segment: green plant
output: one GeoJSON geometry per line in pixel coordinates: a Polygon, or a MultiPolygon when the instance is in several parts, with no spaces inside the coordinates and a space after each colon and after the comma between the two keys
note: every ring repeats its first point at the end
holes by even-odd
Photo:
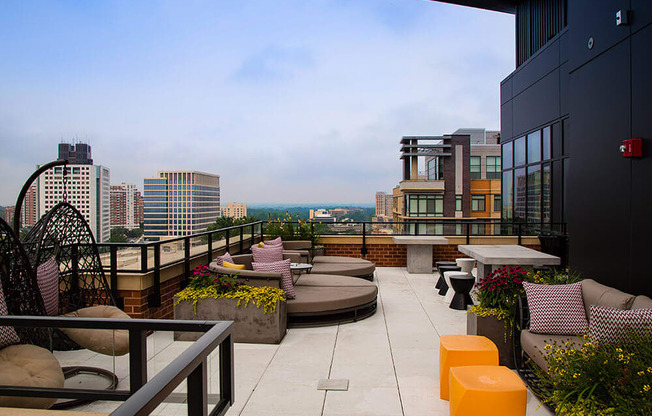
{"type": "Polygon", "coordinates": [[[561,271],[551,269],[553,270],[548,270],[528,271],[527,274],[526,281],[538,284],[556,285],[563,284],[571,284],[582,280],[580,274],[569,270],[561,271]]]}
{"type": "Polygon", "coordinates": [[[295,222],[290,214],[286,211],[286,217],[282,220],[277,218],[273,219],[270,217],[266,226],[265,227],[265,233],[271,240],[279,236],[283,240],[289,241],[294,240],[310,240],[313,246],[316,244],[321,234],[321,224],[316,224],[303,220],[297,214],[295,222]]]}
{"type": "Polygon", "coordinates": [[[201,289],[213,286],[218,293],[224,293],[233,290],[241,284],[236,280],[238,275],[234,278],[224,274],[218,274],[211,272],[207,265],[199,265],[193,269],[193,274],[187,286],[192,289],[201,289]]]}
{"type": "Polygon", "coordinates": [[[593,342],[590,338],[581,346],[569,341],[563,344],[552,343],[545,346],[544,356],[549,365],[548,372],[537,370],[544,387],[541,392],[543,400],[554,405],[556,412],[567,416],[592,415],[652,415],[652,338],[649,332],[640,334],[633,332],[627,340],[616,344],[593,342]]]}

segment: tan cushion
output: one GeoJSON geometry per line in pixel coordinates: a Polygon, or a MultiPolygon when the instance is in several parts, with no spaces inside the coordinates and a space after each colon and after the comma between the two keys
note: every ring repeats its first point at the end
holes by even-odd
{"type": "Polygon", "coordinates": [[[523,351],[527,353],[530,358],[541,368],[545,371],[549,368],[542,352],[545,351],[545,345],[556,341],[557,345],[561,345],[568,341],[571,341],[576,349],[580,348],[585,343],[585,339],[581,336],[565,335],[558,335],[538,334],[532,333],[528,330],[523,330],[521,333],[521,342],[523,351]]]}
{"type": "Polygon", "coordinates": [[[351,263],[373,265],[373,263],[367,260],[358,258],[351,257],[337,256],[315,256],[313,259],[313,263],[351,263]]]}
{"type": "MultiPolygon", "coordinates": [[[[102,354],[120,356],[127,354],[129,351],[129,339],[127,330],[112,330],[98,329],[76,328],[60,328],[69,338],[82,347],[102,354]]],[[[130,317],[123,311],[113,306],[100,305],[81,309],[64,315],[68,317],[129,319],[130,317]]]]}
{"type": "Polygon", "coordinates": [[[652,309],[652,301],[649,297],[642,295],[638,295],[634,300],[632,304],[631,309],[652,309]]]}
{"type": "MultiPolygon", "coordinates": [[[[0,385],[14,386],[60,388],[64,387],[64,376],[58,361],[50,351],[34,345],[14,345],[0,350],[0,385]]],[[[15,397],[5,396],[0,396],[0,406],[13,407],[48,408],[56,402],[56,398],[15,397]]]]}
{"type": "Polygon", "coordinates": [[[309,240],[294,240],[292,241],[283,241],[282,243],[285,250],[307,250],[311,248],[313,243],[309,240]]]}
{"type": "Polygon", "coordinates": [[[590,305],[596,305],[621,309],[630,309],[635,297],[635,296],[620,291],[616,289],[599,283],[591,279],[586,279],[582,281],[582,293],[586,315],[586,316],[590,316],[590,305]]]}
{"type": "Polygon", "coordinates": [[[345,286],[356,287],[362,287],[375,286],[374,283],[358,278],[354,277],[333,275],[319,274],[312,273],[308,274],[305,273],[300,275],[295,285],[306,286],[337,287],[345,286]]]}
{"type": "Polygon", "coordinates": [[[375,270],[373,263],[365,264],[367,263],[315,263],[313,266],[312,272],[318,274],[327,274],[349,276],[367,276],[373,274],[375,270]]]}
{"type": "Polygon", "coordinates": [[[299,286],[295,286],[296,298],[287,301],[287,310],[288,314],[306,313],[315,313],[331,311],[359,306],[369,303],[376,299],[378,290],[375,285],[364,287],[331,287],[299,286]]]}

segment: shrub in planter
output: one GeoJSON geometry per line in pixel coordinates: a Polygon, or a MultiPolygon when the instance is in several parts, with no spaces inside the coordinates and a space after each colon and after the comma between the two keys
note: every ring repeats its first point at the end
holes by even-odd
{"type": "Polygon", "coordinates": [[[538,375],[541,381],[541,395],[544,401],[554,406],[556,413],[568,416],[590,415],[594,416],[611,415],[652,415],[652,338],[649,333],[633,333],[627,339],[617,343],[597,342],[590,339],[580,347],[567,342],[561,345],[554,343],[546,345],[544,355],[549,365],[548,372],[538,371],[538,375]]]}
{"type": "MultiPolygon", "coordinates": [[[[199,266],[193,270],[194,275],[187,287],[175,295],[174,306],[175,319],[222,320],[234,320],[234,326],[233,333],[235,342],[277,343],[281,341],[285,333],[287,325],[286,299],[284,291],[278,287],[266,286],[255,287],[241,284],[236,279],[223,275],[216,275],[210,272],[206,266],[199,266]]],[[[201,334],[176,332],[175,340],[197,340],[201,334]]]]}

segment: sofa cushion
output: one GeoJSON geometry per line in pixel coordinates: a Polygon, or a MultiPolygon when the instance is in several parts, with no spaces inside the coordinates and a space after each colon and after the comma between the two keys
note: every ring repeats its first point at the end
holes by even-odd
{"type": "MultiPolygon", "coordinates": [[[[0,349],[10,345],[19,343],[20,340],[14,328],[10,326],[2,326],[0,329],[0,349]]],[[[9,315],[7,305],[5,300],[1,283],[0,284],[0,315],[9,315]]]]}
{"type": "Polygon", "coordinates": [[[328,287],[306,286],[296,286],[295,290],[297,295],[295,299],[288,300],[287,305],[288,314],[296,314],[328,312],[349,308],[357,307],[371,302],[375,300],[377,296],[378,290],[376,286],[372,284],[370,286],[362,287],[358,286],[346,287],[328,287]]]}
{"type": "MultiPolygon", "coordinates": [[[[0,350],[0,385],[31,387],[64,388],[64,374],[57,359],[49,350],[33,345],[14,345],[0,350]]],[[[22,397],[0,396],[0,406],[7,407],[49,408],[58,400],[54,398],[22,397]]]]}
{"type": "Polygon", "coordinates": [[[267,262],[263,263],[255,262],[252,263],[254,271],[276,272],[281,274],[282,278],[281,283],[281,288],[286,292],[286,296],[289,300],[295,298],[296,294],[292,279],[292,274],[290,268],[290,259],[273,262],[267,262]]]}
{"type": "Polygon", "coordinates": [[[43,300],[47,315],[52,316],[59,314],[59,267],[55,257],[53,255],[52,257],[37,267],[37,281],[40,293],[43,300]]]}
{"type": "Polygon", "coordinates": [[[283,245],[285,250],[308,250],[312,248],[312,242],[309,240],[294,240],[290,241],[283,241],[283,245]]]}
{"type": "MultiPolygon", "coordinates": [[[[102,354],[120,356],[127,354],[129,351],[129,341],[128,330],[93,329],[83,328],[60,328],[70,339],[82,347],[102,354]]],[[[128,319],[131,317],[126,313],[114,306],[99,305],[80,309],[64,315],[68,317],[128,319]]]]}
{"type": "Polygon", "coordinates": [[[590,305],[589,333],[591,340],[603,342],[614,343],[621,342],[627,339],[634,331],[640,334],[649,333],[652,327],[652,309],[639,309],[625,310],[595,305],[590,305]]]}
{"type": "Polygon", "coordinates": [[[354,277],[312,273],[308,274],[305,273],[300,275],[294,286],[308,286],[335,287],[347,286],[354,287],[362,287],[375,286],[374,284],[366,280],[354,277]]]}
{"type": "Polygon", "coordinates": [[[274,239],[261,242],[265,244],[263,245],[269,246],[278,245],[282,245],[283,243],[283,242],[280,236],[274,239]]]}
{"type": "Polygon", "coordinates": [[[231,263],[234,263],[234,261],[232,257],[229,252],[226,252],[224,255],[216,257],[214,260],[217,264],[221,266],[223,263],[223,261],[227,261],[231,263]]]}
{"type": "Polygon", "coordinates": [[[230,269],[241,270],[245,270],[245,265],[243,264],[235,264],[225,260],[222,263],[222,267],[230,269]]]}
{"type": "Polygon", "coordinates": [[[554,343],[555,341],[559,346],[569,341],[572,348],[579,349],[586,342],[583,336],[565,335],[561,335],[539,334],[533,333],[527,330],[522,330],[520,337],[522,350],[545,372],[548,368],[548,364],[544,357],[545,345],[554,343]]]}
{"type": "Polygon", "coordinates": [[[527,282],[523,282],[527,297],[530,313],[530,332],[547,334],[568,335],[574,335],[586,332],[588,325],[582,297],[582,282],[564,285],[540,285],[527,282]]]}
{"type": "Polygon", "coordinates": [[[642,295],[638,295],[640,296],[636,296],[631,306],[631,309],[652,309],[652,301],[649,297],[642,295]]]}
{"type": "Polygon", "coordinates": [[[375,264],[367,260],[353,257],[337,256],[315,256],[312,261],[314,264],[321,263],[344,263],[369,264],[375,264]]]}
{"type": "Polygon", "coordinates": [[[268,246],[263,248],[253,247],[251,248],[253,256],[253,261],[259,263],[270,263],[284,260],[283,259],[283,248],[281,244],[277,246],[268,246]]]}
{"type": "Polygon", "coordinates": [[[584,301],[585,312],[588,317],[589,315],[591,305],[596,305],[621,309],[630,309],[634,300],[635,296],[622,292],[616,289],[599,283],[591,279],[586,279],[582,281],[582,294],[584,301]]]}
{"type": "Polygon", "coordinates": [[[373,274],[375,270],[375,267],[373,263],[368,264],[364,263],[314,263],[312,271],[313,273],[322,274],[327,274],[349,276],[368,276],[373,274]]]}

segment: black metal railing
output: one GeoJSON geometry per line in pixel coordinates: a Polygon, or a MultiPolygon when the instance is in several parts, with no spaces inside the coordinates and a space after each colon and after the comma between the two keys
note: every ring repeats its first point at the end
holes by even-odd
{"type": "Polygon", "coordinates": [[[219,396],[211,415],[224,415],[234,400],[234,377],[232,321],[195,321],[144,319],[109,319],[31,316],[6,316],[0,316],[0,326],[55,328],[75,328],[121,330],[127,330],[129,334],[129,390],[106,390],[62,388],[27,387],[0,385],[0,396],[42,397],[91,401],[97,400],[126,401],[111,414],[120,415],[147,415],[157,406],[186,378],[188,379],[188,394],[187,398],[189,415],[207,415],[207,360],[212,351],[219,347],[219,396]],[[206,332],[203,336],[148,382],[147,377],[147,334],[151,331],[181,331],[206,332]]]}
{"type": "Polygon", "coordinates": [[[204,256],[207,264],[211,262],[216,251],[224,249],[234,254],[244,251],[246,243],[250,245],[263,238],[263,221],[258,221],[251,223],[218,229],[185,236],[158,241],[137,243],[97,243],[99,252],[104,255],[103,266],[105,273],[109,273],[111,289],[115,299],[119,301],[117,289],[117,280],[118,273],[153,273],[153,292],[148,297],[148,304],[152,307],[161,306],[161,268],[183,263],[186,279],[190,274],[190,268],[191,260],[204,256]],[[133,261],[138,267],[120,267],[118,252],[123,261],[131,256],[133,261]],[[182,255],[172,255],[180,251],[182,255]],[[199,249],[192,252],[193,247],[199,249]],[[168,257],[166,262],[163,257],[168,257]]]}

